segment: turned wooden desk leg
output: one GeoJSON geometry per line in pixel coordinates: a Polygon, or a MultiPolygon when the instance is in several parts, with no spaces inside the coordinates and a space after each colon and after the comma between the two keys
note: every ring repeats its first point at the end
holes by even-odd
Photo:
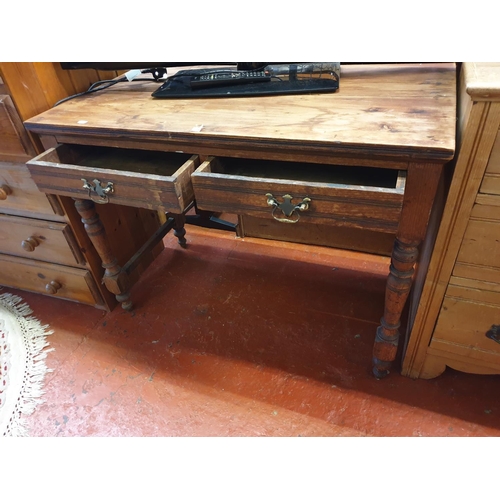
{"type": "Polygon", "coordinates": [[[385,377],[397,355],[399,336],[400,319],[411,288],[418,255],[418,248],[424,238],[442,171],[443,166],[439,164],[410,163],[408,167],[405,193],[398,231],[393,249],[389,274],[386,287],[384,316],[381,320],[381,324],[377,329],[373,352],[373,374],[378,378],[385,377]]]}
{"type": "Polygon", "coordinates": [[[175,223],[174,228],[174,236],[176,236],[181,247],[186,248],[187,246],[187,241],[185,238],[186,230],[184,227],[186,219],[185,214],[170,214],[174,219],[175,223]]]}
{"type": "Polygon", "coordinates": [[[117,301],[121,303],[124,310],[132,310],[132,304],[129,289],[130,285],[128,276],[119,265],[111,250],[104,227],[96,211],[94,202],[90,200],[85,200],[75,199],[75,207],[80,215],[86,231],[91,241],[102,261],[102,266],[105,270],[103,278],[103,282],[108,290],[116,296],[117,301]]]}
{"type": "Polygon", "coordinates": [[[415,265],[418,255],[417,246],[407,245],[396,239],[393,249],[389,274],[386,286],[385,309],[381,324],[377,329],[373,355],[373,373],[378,379],[387,375],[392,362],[396,357],[399,337],[400,318],[411,288],[415,265]]]}

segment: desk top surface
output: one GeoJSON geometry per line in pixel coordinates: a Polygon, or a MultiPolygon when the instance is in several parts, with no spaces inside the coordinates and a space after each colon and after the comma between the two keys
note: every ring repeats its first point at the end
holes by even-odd
{"type": "Polygon", "coordinates": [[[376,154],[393,158],[447,161],[453,157],[455,145],[456,103],[456,67],[454,63],[434,63],[403,65],[346,65],[341,68],[340,90],[333,93],[237,98],[153,99],[150,94],[161,85],[157,82],[142,82],[120,83],[104,91],[72,99],[26,121],[26,129],[39,134],[90,141],[115,140],[123,141],[170,142],[178,148],[183,145],[200,146],[230,150],[242,147],[268,150],[300,146],[309,151],[324,154],[376,154]]]}

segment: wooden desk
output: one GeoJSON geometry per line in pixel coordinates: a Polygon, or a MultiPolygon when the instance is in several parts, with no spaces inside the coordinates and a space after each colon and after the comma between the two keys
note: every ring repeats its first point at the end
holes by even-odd
{"type": "Polygon", "coordinates": [[[107,91],[72,100],[27,121],[26,129],[40,135],[46,148],[61,145],[29,162],[30,171],[40,190],[47,193],[73,197],[106,268],[105,279],[110,289],[129,306],[127,279],[110,253],[87,190],[82,188],[82,178],[92,181],[95,175],[103,187],[113,182],[114,190],[104,201],[167,211],[175,215],[175,226],[182,239],[184,214],[193,200],[202,209],[292,220],[301,219],[297,224],[320,223],[329,231],[335,226],[357,227],[396,234],[387,284],[385,310],[376,334],[374,349],[374,375],[385,376],[396,355],[401,314],[410,290],[419,246],[424,239],[431,209],[444,164],[453,158],[455,146],[456,88],[456,65],[447,63],[424,65],[368,65],[343,67],[339,92],[332,94],[221,99],[155,100],[149,95],[158,87],[158,83],[135,83],[118,85],[107,91]],[[119,165],[103,150],[102,160],[86,161],[96,151],[95,146],[110,148],[119,156],[119,165]],[[286,196],[292,196],[287,216],[281,210],[286,196]],[[170,155],[179,151],[189,154],[176,162],[170,155]],[[159,157],[146,160],[146,152],[156,152],[159,157]],[[174,166],[164,170],[162,166],[173,162],[174,166]],[[134,161],[142,172],[136,174],[134,161]]]}

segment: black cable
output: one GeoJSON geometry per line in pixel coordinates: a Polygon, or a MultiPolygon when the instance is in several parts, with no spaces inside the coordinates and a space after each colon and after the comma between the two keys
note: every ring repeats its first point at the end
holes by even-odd
{"type": "Polygon", "coordinates": [[[62,103],[72,99],[80,96],[85,95],[99,91],[110,87],[120,82],[127,81],[126,77],[118,80],[110,80],[112,81],[106,80],[96,82],[90,86],[87,90],[67,97],[62,99],[54,104],[53,107],[55,107],[62,103]],[[104,87],[95,88],[104,84],[106,83],[108,84],[104,87]]]}
{"type": "MultiPolygon", "coordinates": [[[[67,97],[60,100],[55,103],[52,107],[55,107],[62,103],[72,99],[78,97],[99,91],[104,90],[118,83],[128,81],[127,77],[120,77],[122,78],[111,80],[104,80],[93,83],[87,90],[67,97]]],[[[132,81],[155,81],[158,79],[145,78],[140,79],[135,79],[132,81]]],[[[152,70],[142,70],[141,73],[146,73],[152,70]]]]}

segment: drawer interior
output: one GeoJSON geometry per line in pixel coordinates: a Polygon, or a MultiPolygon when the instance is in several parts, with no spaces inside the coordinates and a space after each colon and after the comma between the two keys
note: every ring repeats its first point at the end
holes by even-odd
{"type": "Polygon", "coordinates": [[[351,186],[366,186],[378,188],[399,189],[402,185],[402,179],[405,173],[398,170],[356,166],[342,166],[318,164],[301,162],[293,162],[266,160],[258,160],[217,157],[217,161],[213,162],[211,169],[213,173],[218,173],[227,175],[268,179],[284,179],[294,181],[320,183],[351,186]]]}
{"type": "Polygon", "coordinates": [[[318,164],[305,162],[286,162],[271,160],[259,160],[212,157],[205,161],[191,176],[198,209],[281,220],[274,215],[277,208],[287,215],[289,222],[299,220],[288,218],[297,208],[292,200],[309,200],[308,207],[301,211],[300,218],[309,223],[370,229],[379,232],[394,233],[398,226],[405,188],[406,172],[378,167],[342,166],[318,164]]]}
{"type": "Polygon", "coordinates": [[[92,196],[95,202],[97,195],[110,203],[155,210],[162,210],[181,214],[192,203],[194,196],[191,184],[191,174],[199,164],[199,156],[190,154],[171,152],[88,145],[62,144],[45,152],[27,163],[32,178],[41,192],[76,198],[85,198],[92,196]],[[100,190],[109,190],[109,196],[103,196],[100,190]]]}
{"type": "Polygon", "coordinates": [[[117,148],[96,146],[70,145],[72,146],[65,145],[57,149],[59,163],[69,164],[77,166],[107,169],[124,172],[129,171],[150,175],[171,176],[193,155],[182,153],[117,148]]]}

